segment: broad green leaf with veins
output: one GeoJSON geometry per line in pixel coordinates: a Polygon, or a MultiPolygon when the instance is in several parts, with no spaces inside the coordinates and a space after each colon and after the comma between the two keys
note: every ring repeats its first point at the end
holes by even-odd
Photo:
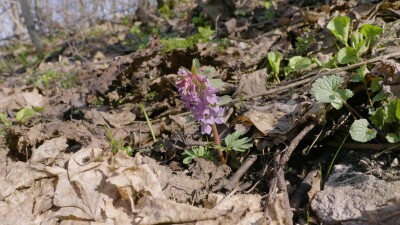
{"type": "Polygon", "coordinates": [[[346,47],[341,49],[340,49],[337,54],[337,59],[340,64],[348,64],[353,62],[357,62],[359,61],[359,57],[355,49],[354,49],[350,47],[346,47]]]}
{"type": "Polygon", "coordinates": [[[341,43],[347,47],[348,45],[347,41],[348,42],[350,23],[350,18],[346,16],[339,16],[334,18],[328,23],[327,27],[341,43]]]}
{"type": "Polygon", "coordinates": [[[317,101],[324,103],[330,103],[335,109],[340,109],[345,101],[349,98],[353,96],[353,92],[348,89],[339,89],[343,81],[341,77],[332,75],[333,76],[325,76],[316,80],[312,87],[311,92],[315,97],[317,101]]]}
{"type": "Polygon", "coordinates": [[[375,138],[377,133],[374,129],[371,129],[368,127],[369,125],[368,121],[365,119],[361,119],[359,120],[355,120],[353,124],[351,125],[350,130],[349,132],[353,140],[361,142],[367,142],[375,138]]]}

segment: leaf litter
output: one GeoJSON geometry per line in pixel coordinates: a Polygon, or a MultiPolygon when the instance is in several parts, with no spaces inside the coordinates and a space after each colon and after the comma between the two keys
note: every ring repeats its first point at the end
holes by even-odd
{"type": "MultiPolygon", "coordinates": [[[[74,40],[75,49],[68,44],[41,62],[37,68],[29,68],[23,75],[11,76],[1,83],[0,110],[9,120],[5,136],[0,138],[0,185],[0,215],[3,224],[290,224],[307,220],[324,221],[320,211],[308,217],[313,196],[323,199],[318,183],[326,181],[315,174],[315,167],[320,166],[322,172],[330,171],[324,166],[331,162],[330,152],[320,153],[327,145],[336,150],[344,129],[356,140],[361,142],[385,140],[367,120],[383,126],[394,118],[370,118],[367,109],[368,100],[378,102],[386,95],[399,96],[398,86],[399,64],[394,52],[385,52],[399,47],[395,37],[398,25],[392,15],[382,14],[387,8],[396,9],[395,3],[366,4],[355,1],[337,1],[329,6],[289,4],[285,1],[276,1],[274,7],[277,18],[265,19],[265,9],[252,0],[250,5],[236,4],[236,13],[243,12],[242,16],[232,14],[228,7],[222,8],[222,18],[215,14],[215,7],[199,0],[201,9],[220,31],[212,42],[196,43],[192,47],[164,52],[160,37],[152,37],[146,47],[134,51],[128,48],[118,51],[111,47],[126,37],[126,28],[116,27],[118,35],[105,35],[103,41],[90,40],[86,48],[85,42],[74,40]],[[223,139],[236,131],[254,143],[247,143],[244,155],[231,150],[229,164],[225,165],[199,157],[193,159],[191,165],[184,165],[182,153],[196,146],[210,147],[209,138],[202,138],[198,124],[187,114],[174,85],[179,67],[189,68],[193,58],[198,58],[202,64],[217,67],[214,79],[220,77],[218,95],[232,95],[225,101],[228,123],[217,127],[223,139]],[[366,49],[362,55],[358,55],[357,49],[347,46],[352,35],[347,29],[358,24],[388,25],[377,40],[385,49],[366,49]],[[358,67],[366,64],[370,72],[356,84],[349,79],[358,67]],[[346,104],[356,107],[366,119],[350,119],[343,110],[346,104]],[[354,14],[350,24],[344,16],[330,23],[331,18],[340,14],[354,14]],[[144,104],[152,125],[150,130],[139,104],[144,104]],[[279,53],[279,62],[272,64],[268,52],[279,53]],[[17,113],[26,108],[34,110],[22,115],[24,120],[16,119],[17,113]],[[316,69],[316,59],[328,67],[321,70],[316,69]],[[85,57],[83,61],[68,57],[77,53],[85,57]],[[375,96],[360,96],[363,91],[375,96]],[[332,57],[337,57],[337,62],[328,62],[332,57]],[[43,107],[44,111],[36,111],[35,107],[43,107]],[[150,138],[154,132],[157,142],[150,138]],[[52,68],[56,68],[52,74],[47,71],[52,68]],[[366,55],[364,62],[358,60],[366,55]],[[347,47],[339,50],[338,45],[347,47]]],[[[339,157],[341,163],[351,164],[387,181],[400,179],[394,159],[399,157],[394,153],[381,153],[384,157],[372,157],[370,152],[358,153],[352,142],[342,148],[353,150],[339,157]]],[[[174,31],[190,36],[194,26],[183,19],[162,20],[155,22],[159,27],[175,25],[174,31]]],[[[195,3],[178,5],[174,10],[193,10],[195,3]]],[[[369,149],[385,150],[374,143],[369,143],[369,149]]],[[[398,141],[398,135],[390,132],[392,142],[398,141]]],[[[385,102],[378,115],[385,115],[385,102]]],[[[371,212],[369,221],[376,221],[371,212]]],[[[397,111],[389,115],[395,118],[397,111]]]]}

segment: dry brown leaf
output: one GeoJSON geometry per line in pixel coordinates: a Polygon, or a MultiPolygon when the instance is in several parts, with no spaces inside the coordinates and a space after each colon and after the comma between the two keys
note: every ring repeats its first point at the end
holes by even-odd
{"type": "Polygon", "coordinates": [[[253,95],[261,92],[265,92],[267,89],[267,84],[266,80],[267,78],[267,74],[266,69],[262,69],[251,73],[242,75],[240,81],[239,85],[236,91],[233,96],[244,96],[253,95]]]}
{"type": "Polygon", "coordinates": [[[58,155],[62,152],[65,151],[68,146],[66,137],[61,136],[63,137],[52,138],[54,139],[47,140],[40,146],[36,149],[32,150],[32,155],[30,159],[31,164],[32,163],[36,163],[40,162],[46,164],[44,165],[49,165],[53,163],[58,155]]]}

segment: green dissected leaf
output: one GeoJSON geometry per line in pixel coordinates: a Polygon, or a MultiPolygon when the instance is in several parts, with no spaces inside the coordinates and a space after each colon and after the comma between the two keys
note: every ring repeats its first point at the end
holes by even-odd
{"type": "Polygon", "coordinates": [[[363,66],[359,68],[356,72],[356,76],[355,74],[352,78],[353,83],[354,82],[364,82],[365,80],[365,75],[370,72],[369,71],[366,66],[367,65],[363,65],[363,66]]]}
{"type": "Polygon", "coordinates": [[[192,162],[193,159],[200,158],[211,159],[210,151],[209,151],[208,147],[204,146],[196,146],[198,147],[194,147],[190,150],[186,150],[181,154],[184,156],[186,156],[183,161],[184,164],[188,164],[192,162]]]}
{"type": "Polygon", "coordinates": [[[351,45],[354,50],[355,48],[355,50],[359,56],[363,53],[368,49],[366,45],[366,41],[363,34],[362,33],[357,31],[353,31],[351,35],[350,41],[351,39],[351,45]]]}
{"type": "Polygon", "coordinates": [[[382,128],[385,123],[387,115],[386,116],[386,112],[384,108],[381,107],[376,110],[376,111],[372,113],[370,117],[369,117],[372,124],[380,128],[382,128]]]}
{"type": "Polygon", "coordinates": [[[36,114],[36,111],[34,109],[30,108],[24,108],[20,110],[16,113],[16,119],[19,123],[23,124],[25,123],[36,114]]]}
{"type": "Polygon", "coordinates": [[[389,141],[387,142],[394,143],[400,142],[400,137],[393,133],[388,133],[386,137],[386,139],[389,141]]]}
{"type": "Polygon", "coordinates": [[[335,109],[340,109],[345,101],[349,98],[353,96],[353,91],[346,89],[339,89],[344,80],[338,76],[324,76],[324,77],[317,79],[312,86],[311,92],[315,97],[317,101],[324,103],[330,103],[335,109]]]}
{"type": "Polygon", "coordinates": [[[350,47],[346,47],[341,49],[340,49],[337,54],[337,59],[340,64],[348,64],[353,62],[357,62],[359,61],[359,57],[355,49],[354,49],[350,47]]]}
{"type": "Polygon", "coordinates": [[[282,58],[282,57],[281,53],[277,52],[269,52],[267,55],[268,60],[271,67],[275,75],[278,75],[280,70],[280,65],[282,58]]]}
{"type": "Polygon", "coordinates": [[[373,45],[375,41],[377,36],[382,33],[383,29],[382,28],[375,25],[367,24],[365,24],[361,26],[359,30],[366,38],[367,39],[368,47],[371,47],[372,43],[373,45]]]}
{"type": "Polygon", "coordinates": [[[327,27],[333,34],[336,38],[336,39],[340,41],[343,45],[348,46],[348,42],[350,23],[350,18],[346,16],[339,16],[334,18],[328,23],[327,27]]]}
{"type": "Polygon", "coordinates": [[[296,71],[307,68],[308,67],[312,64],[311,60],[307,57],[297,56],[295,56],[289,59],[289,61],[288,66],[295,71],[296,71]]]}
{"type": "Polygon", "coordinates": [[[236,151],[242,152],[252,147],[254,145],[251,143],[251,139],[247,138],[247,137],[239,139],[238,139],[240,135],[241,135],[239,131],[234,131],[236,132],[227,135],[224,141],[225,141],[226,149],[228,150],[232,149],[236,151]]]}
{"type": "Polygon", "coordinates": [[[232,98],[228,95],[224,95],[224,97],[223,95],[219,101],[219,105],[224,105],[229,103],[232,102],[232,98]]]}
{"type": "Polygon", "coordinates": [[[8,126],[7,127],[12,125],[11,121],[9,121],[6,114],[0,113],[0,124],[3,124],[4,126],[8,126]]]}
{"type": "Polygon", "coordinates": [[[353,140],[361,142],[367,142],[375,138],[377,133],[374,129],[371,129],[368,127],[369,125],[368,121],[365,119],[359,119],[361,120],[357,120],[351,125],[350,130],[349,132],[353,140]]]}

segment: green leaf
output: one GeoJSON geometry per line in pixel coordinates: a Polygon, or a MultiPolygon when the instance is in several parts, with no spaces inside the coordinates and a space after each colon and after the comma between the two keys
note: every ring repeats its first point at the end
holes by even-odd
{"type": "Polygon", "coordinates": [[[359,30],[366,37],[368,45],[368,47],[372,47],[375,41],[377,36],[382,33],[383,29],[382,28],[375,25],[367,24],[365,24],[361,26],[359,30]]]}
{"type": "Polygon", "coordinates": [[[382,90],[382,87],[380,83],[383,79],[382,77],[374,77],[371,82],[371,90],[374,92],[382,90]]]}
{"type": "Polygon", "coordinates": [[[224,105],[229,103],[232,102],[232,98],[228,95],[224,95],[224,97],[223,95],[219,101],[219,105],[224,105]]]}
{"type": "Polygon", "coordinates": [[[369,118],[370,118],[371,123],[377,127],[382,128],[385,123],[386,117],[387,117],[386,112],[384,108],[380,107],[374,112],[372,114],[369,118]]]}
{"type": "Polygon", "coordinates": [[[361,119],[359,120],[355,120],[353,124],[351,125],[350,130],[349,132],[353,140],[360,142],[367,142],[375,138],[377,133],[374,129],[371,129],[368,127],[369,125],[368,121],[365,119],[361,119]]]}
{"type": "Polygon", "coordinates": [[[297,56],[295,56],[289,59],[289,61],[288,66],[294,70],[294,71],[298,71],[302,69],[304,69],[308,67],[312,64],[311,60],[307,57],[297,56]]]}
{"type": "Polygon", "coordinates": [[[387,109],[386,108],[387,117],[386,122],[389,123],[397,122],[398,121],[397,112],[398,108],[400,104],[400,99],[393,99],[395,100],[390,100],[386,107],[387,109]]]}
{"type": "Polygon", "coordinates": [[[19,123],[23,124],[25,123],[36,114],[36,111],[34,109],[30,108],[24,108],[20,110],[16,113],[16,119],[19,123]]]}
{"type": "Polygon", "coordinates": [[[362,33],[357,31],[353,31],[351,35],[350,41],[351,39],[351,45],[353,49],[357,52],[358,56],[359,56],[363,53],[368,49],[366,45],[366,41],[363,34],[362,33]]]}
{"type": "Polygon", "coordinates": [[[268,60],[271,67],[275,75],[278,75],[280,70],[280,65],[282,58],[282,57],[281,53],[277,52],[269,52],[267,55],[268,60]]]}
{"type": "Polygon", "coordinates": [[[195,58],[195,59],[192,60],[192,65],[191,72],[193,75],[197,75],[198,72],[201,65],[200,64],[199,60],[195,58]]]}
{"type": "Polygon", "coordinates": [[[394,143],[400,142],[400,137],[393,133],[388,133],[386,137],[386,139],[389,141],[387,142],[394,143]]]}
{"type": "Polygon", "coordinates": [[[397,119],[400,120],[400,101],[398,100],[396,101],[397,105],[396,103],[396,109],[395,114],[397,119]]]}
{"type": "Polygon", "coordinates": [[[252,147],[254,145],[251,143],[251,139],[247,138],[247,137],[239,139],[238,139],[241,134],[239,131],[235,131],[234,133],[229,134],[226,136],[224,141],[225,141],[226,148],[227,150],[231,150],[232,149],[236,151],[243,152],[252,147]]]}
{"type": "Polygon", "coordinates": [[[2,124],[7,127],[12,125],[11,121],[9,121],[6,114],[0,113],[0,124],[2,124]]]}
{"type": "Polygon", "coordinates": [[[337,54],[337,59],[340,64],[348,64],[353,62],[357,62],[359,61],[359,57],[355,49],[354,49],[350,47],[346,47],[341,49],[340,49],[337,54]]]}
{"type": "Polygon", "coordinates": [[[183,163],[185,164],[188,164],[192,162],[193,159],[200,158],[211,159],[210,151],[208,147],[204,146],[196,146],[198,147],[194,147],[190,150],[185,150],[182,154],[183,156],[187,156],[183,159],[183,163]]]}
{"type": "Polygon", "coordinates": [[[365,80],[365,75],[370,72],[369,71],[366,66],[367,65],[363,65],[363,66],[359,68],[356,72],[356,76],[355,74],[352,78],[353,83],[354,82],[364,82],[365,80]]]}
{"type": "Polygon", "coordinates": [[[217,89],[223,86],[224,84],[222,80],[220,79],[210,79],[210,83],[212,87],[217,88],[217,89]]]}
{"type": "Polygon", "coordinates": [[[389,94],[384,92],[383,90],[380,90],[372,99],[373,102],[376,102],[381,101],[385,99],[389,96],[389,94]]]}
{"type": "Polygon", "coordinates": [[[201,68],[197,71],[198,73],[199,74],[203,76],[208,76],[206,77],[212,78],[216,73],[216,71],[214,67],[208,66],[202,66],[204,67],[199,67],[201,68]]]}
{"type": "Polygon", "coordinates": [[[353,96],[353,91],[346,89],[339,89],[344,80],[338,76],[324,76],[324,77],[317,79],[312,86],[311,93],[313,94],[317,101],[324,103],[330,103],[335,109],[340,109],[345,101],[349,98],[353,96]]]}
{"type": "Polygon", "coordinates": [[[327,27],[333,34],[336,38],[336,39],[340,41],[343,45],[348,46],[348,42],[350,23],[350,18],[346,16],[339,16],[334,18],[328,23],[327,27]]]}

